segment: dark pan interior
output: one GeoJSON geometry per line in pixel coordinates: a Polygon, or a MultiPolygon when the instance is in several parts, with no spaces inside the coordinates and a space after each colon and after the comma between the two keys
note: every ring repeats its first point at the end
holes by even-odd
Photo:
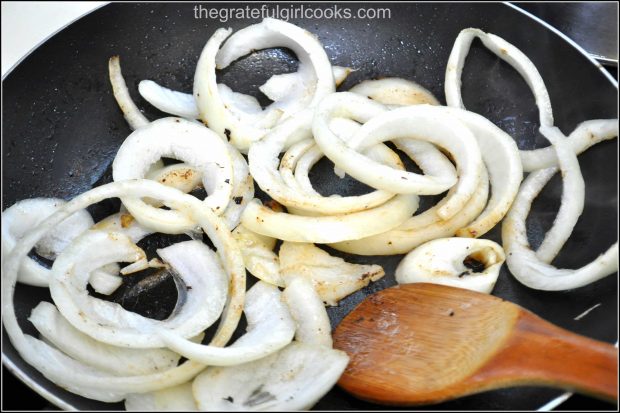
{"type": "MultiPolygon", "coordinates": [[[[136,86],[141,79],[151,79],[173,89],[191,92],[194,69],[200,51],[214,30],[225,25],[237,30],[258,20],[230,20],[226,22],[194,18],[194,4],[111,4],[75,22],[40,46],[4,79],[3,140],[3,210],[19,200],[32,197],[60,197],[68,199],[88,189],[111,180],[110,165],[120,144],[130,132],[113,98],[107,75],[107,58],[120,54],[123,71],[131,94],[150,120],[164,116],[139,97],[136,86]]],[[[595,65],[557,35],[504,4],[426,4],[374,5],[391,8],[390,20],[334,19],[290,21],[318,35],[332,63],[357,69],[339,89],[344,91],[364,79],[382,76],[398,76],[416,81],[432,91],[443,104],[443,73],[454,40],[462,28],[477,27],[501,36],[525,52],[538,68],[550,92],[557,126],[567,135],[583,120],[617,117],[617,90],[595,65]]],[[[475,41],[463,72],[463,91],[466,107],[487,117],[515,137],[520,148],[533,148],[547,145],[537,133],[538,112],[529,88],[516,72],[475,41]]],[[[504,267],[493,294],[514,302],[556,324],[580,334],[610,342],[617,341],[617,275],[572,291],[545,292],[529,289],[518,283],[504,267]],[[580,321],[573,318],[597,303],[602,304],[580,321]]],[[[569,241],[553,264],[574,269],[595,258],[616,240],[617,216],[617,139],[597,145],[579,157],[586,185],[586,208],[569,241]]],[[[527,387],[483,393],[423,409],[497,410],[536,409],[561,392],[542,388],[527,387]]],[[[275,49],[238,61],[220,77],[235,90],[256,94],[256,88],[272,74],[295,70],[295,60],[288,51],[275,49]]],[[[369,257],[347,255],[329,250],[352,262],[383,264],[387,275],[328,310],[334,326],[367,295],[394,284],[394,269],[403,256],[369,257]]],[[[56,387],[20,359],[3,331],[3,354],[19,369],[52,394],[76,408],[90,410],[123,408],[121,403],[112,405],[81,398],[56,387]]],[[[535,203],[527,225],[533,246],[537,246],[554,219],[562,189],[561,180],[556,176],[535,203]]],[[[312,171],[313,182],[322,193],[351,193],[365,190],[351,179],[342,181],[333,177],[330,161],[322,160],[312,171]]],[[[26,319],[35,304],[50,297],[44,290],[20,285],[16,293],[17,314],[26,331],[35,332],[26,319]]],[[[384,408],[357,400],[336,387],[316,405],[316,409],[375,409],[384,408]]],[[[118,201],[108,201],[90,209],[96,219],[118,211],[118,201]]],[[[174,301],[175,294],[152,294],[149,300],[174,301]]],[[[486,237],[500,242],[498,226],[486,237]]],[[[150,250],[164,241],[156,240],[145,246],[150,250]]],[[[334,5],[312,4],[312,8],[326,8],[334,5]]],[[[126,288],[126,294],[135,294],[133,285],[126,288]]],[[[137,309],[151,315],[149,308],[137,309]]],[[[360,6],[342,4],[354,10],[360,6]]]]}

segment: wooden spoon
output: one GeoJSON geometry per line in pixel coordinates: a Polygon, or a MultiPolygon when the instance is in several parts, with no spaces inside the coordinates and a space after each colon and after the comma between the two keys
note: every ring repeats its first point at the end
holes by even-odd
{"type": "Polygon", "coordinates": [[[351,359],[339,382],[340,386],[357,397],[371,402],[394,405],[411,405],[436,403],[470,394],[492,389],[524,385],[550,386],[583,393],[617,403],[618,393],[618,350],[614,346],[578,335],[553,325],[521,307],[496,297],[463,289],[432,284],[419,283],[396,286],[369,296],[342,321],[334,332],[334,347],[346,351],[351,359]]]}

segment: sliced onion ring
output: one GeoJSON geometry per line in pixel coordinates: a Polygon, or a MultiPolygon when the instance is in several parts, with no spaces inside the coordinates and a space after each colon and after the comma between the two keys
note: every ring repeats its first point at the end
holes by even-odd
{"type": "MultiPolygon", "coordinates": [[[[368,121],[360,129],[349,144],[351,148],[346,156],[340,156],[341,152],[336,155],[339,161],[346,162],[348,166],[342,168],[348,173],[365,174],[373,168],[364,164],[356,165],[352,162],[356,156],[350,156],[358,153],[350,151],[364,149],[382,141],[393,139],[418,139],[427,140],[447,150],[455,160],[459,177],[455,192],[437,212],[442,219],[448,219],[458,212],[468,201],[476,189],[483,164],[476,139],[467,127],[457,118],[447,113],[439,107],[426,105],[415,105],[392,110],[368,121]]],[[[381,179],[381,186],[395,185],[391,189],[396,192],[403,191],[425,194],[435,194],[436,184],[439,177],[433,177],[436,181],[429,184],[429,177],[409,172],[403,174],[392,170],[381,179]]],[[[441,176],[444,182],[448,181],[447,176],[441,176]]],[[[367,184],[372,185],[370,181],[366,181],[367,184]]],[[[322,137],[316,141],[321,142],[322,137]]],[[[377,183],[374,177],[372,180],[377,183]]],[[[331,159],[336,163],[336,159],[331,159]]]]}
{"type": "Polygon", "coordinates": [[[351,148],[329,129],[331,118],[342,117],[352,119],[361,123],[365,123],[380,114],[386,115],[387,108],[366,98],[352,93],[343,92],[333,94],[324,99],[316,110],[312,127],[315,140],[325,154],[337,166],[355,178],[371,187],[397,193],[437,194],[446,190],[456,183],[454,181],[439,177],[422,176],[404,171],[398,171],[384,165],[378,164],[362,154],[351,148]]]}
{"type": "MultiPolygon", "coordinates": [[[[21,238],[60,208],[66,204],[65,200],[54,198],[35,198],[19,201],[2,212],[2,256],[3,261],[21,238]]],[[[93,225],[93,221],[88,211],[82,210],[76,212],[63,222],[35,245],[35,250],[39,255],[52,260],[74,239],[93,225]]],[[[39,287],[48,287],[51,271],[30,257],[26,257],[21,266],[18,277],[19,282],[39,287]]],[[[115,276],[106,269],[98,269],[98,276],[92,277],[97,290],[102,286],[101,282],[106,282],[106,278],[115,276]]]]}
{"type": "Polygon", "coordinates": [[[158,331],[165,330],[183,337],[193,337],[203,331],[216,321],[224,306],[228,284],[228,280],[215,255],[207,246],[198,241],[189,241],[178,243],[157,251],[162,259],[168,263],[190,289],[184,293],[185,298],[183,305],[164,321],[154,320],[123,309],[119,304],[99,299],[88,295],[82,273],[89,273],[88,269],[93,267],[97,268],[110,262],[135,262],[145,257],[145,253],[122,234],[92,231],[79,237],[57,260],[52,270],[54,278],[50,282],[50,293],[60,312],[78,330],[101,342],[118,346],[136,348],[154,348],[166,346],[159,338],[158,331]]]}
{"type": "Polygon", "coordinates": [[[295,331],[295,325],[287,308],[281,300],[281,293],[275,286],[259,281],[246,294],[244,311],[248,324],[247,332],[232,344],[224,348],[198,344],[185,339],[167,330],[159,330],[160,336],[168,347],[191,360],[214,366],[227,366],[247,363],[267,356],[286,346],[293,338],[295,331]]]}
{"type": "MultiPolygon", "coordinates": [[[[601,141],[611,139],[618,136],[618,119],[602,119],[585,121],[578,125],[576,129],[568,136],[567,143],[572,147],[574,152],[578,155],[586,150],[591,146],[601,141]]],[[[520,151],[521,160],[525,172],[530,172],[559,165],[558,164],[556,152],[552,145],[547,147],[538,149],[524,151],[520,151]]]]}
{"type": "Polygon", "coordinates": [[[49,340],[56,347],[71,357],[86,364],[115,375],[144,375],[170,369],[177,366],[180,356],[172,351],[164,349],[129,349],[110,345],[97,341],[75,329],[60,313],[53,304],[42,301],[33,310],[29,319],[45,339],[49,340]]]}
{"type": "Polygon", "coordinates": [[[243,212],[241,223],[247,228],[257,233],[287,241],[298,242],[327,243],[361,238],[384,232],[397,226],[406,220],[418,209],[418,197],[414,195],[398,195],[382,205],[372,209],[348,214],[323,216],[318,217],[295,215],[282,212],[275,212],[265,207],[257,200],[250,203],[243,212]]]}
{"type": "Polygon", "coordinates": [[[447,105],[453,107],[464,108],[461,93],[461,77],[464,64],[472,42],[477,36],[489,50],[512,66],[524,79],[532,91],[539,110],[540,126],[553,126],[554,123],[550,98],[543,80],[535,66],[527,56],[512,44],[494,34],[486,33],[478,29],[470,28],[461,31],[457,37],[447,63],[445,81],[445,90],[447,105]]]}
{"type": "Polygon", "coordinates": [[[200,410],[215,411],[244,410],[264,410],[281,411],[308,410],[334,386],[348,363],[348,356],[342,351],[330,349],[325,347],[293,342],[281,351],[253,362],[237,366],[209,368],[194,380],[193,393],[200,410]]]}
{"type": "Polygon", "coordinates": [[[502,226],[502,240],[507,256],[508,267],[517,280],[531,288],[556,291],[581,287],[604,277],[618,270],[618,243],[616,243],[602,255],[588,264],[576,270],[558,269],[547,263],[554,257],[569,236],[580,213],[584,195],[583,181],[575,153],[557,128],[541,128],[541,133],[549,139],[556,151],[563,179],[562,205],[551,230],[547,233],[543,242],[545,248],[540,258],[529,247],[525,222],[533,201],[545,185],[558,170],[554,168],[548,168],[531,173],[523,183],[515,201],[502,226]]]}
{"type": "Polygon", "coordinates": [[[110,183],[93,189],[76,197],[21,240],[3,262],[2,317],[5,328],[12,343],[23,359],[55,383],[72,392],[101,401],[119,401],[128,393],[148,392],[183,383],[192,378],[205,367],[201,364],[188,361],[170,370],[145,376],[109,376],[77,362],[42,342],[23,333],[17,322],[13,300],[17,273],[20,263],[30,250],[45,233],[76,211],[85,208],[89,205],[110,197],[136,196],[158,198],[173,207],[191,214],[196,214],[196,218],[216,246],[224,267],[231,279],[230,295],[220,325],[212,342],[213,345],[224,345],[232,335],[241,315],[245,286],[245,274],[241,254],[228,229],[209,211],[201,207],[199,201],[176,190],[148,180],[131,181],[110,183]]]}
{"type": "Polygon", "coordinates": [[[395,272],[396,281],[400,284],[425,282],[445,285],[468,289],[485,293],[491,293],[499,275],[500,269],[505,259],[505,255],[502,247],[493,241],[481,239],[447,238],[439,238],[421,245],[406,255],[399,264],[395,272]],[[467,267],[464,261],[470,258],[485,266],[482,271],[475,271],[467,267]]]}
{"type": "Polygon", "coordinates": [[[220,50],[220,46],[230,34],[231,30],[220,29],[209,39],[198,61],[194,83],[194,94],[201,118],[205,123],[223,138],[230,139],[231,143],[245,153],[251,144],[266,134],[278,121],[303,109],[315,105],[324,96],[334,91],[335,87],[331,66],[323,48],[315,36],[304,30],[291,24],[273,19],[264,19],[261,23],[244,28],[232,35],[220,50]],[[224,101],[224,97],[216,82],[216,66],[221,69],[227,66],[234,60],[252,51],[272,47],[286,47],[294,51],[300,61],[299,72],[304,81],[298,83],[298,87],[285,99],[275,102],[263,111],[253,112],[234,110],[235,100],[229,100],[230,109],[224,101]]]}
{"type": "MultiPolygon", "coordinates": [[[[209,195],[204,199],[204,204],[220,215],[227,206],[231,198],[233,175],[233,169],[230,154],[225,143],[209,129],[180,118],[163,118],[155,121],[135,131],[123,142],[113,162],[113,177],[115,181],[144,178],[152,164],[163,156],[171,157],[183,160],[199,170],[202,175],[204,187],[209,195]]],[[[163,233],[182,233],[194,229],[196,224],[180,213],[156,208],[133,196],[122,199],[123,203],[134,217],[143,225],[163,233]]]]}
{"type": "Polygon", "coordinates": [[[114,96],[125,118],[131,129],[135,130],[150,123],[148,119],[143,115],[133,101],[130,95],[121,71],[119,56],[114,56],[109,59],[109,76],[113,91],[114,96]]]}
{"type": "Polygon", "coordinates": [[[330,244],[332,248],[345,252],[362,255],[388,255],[403,254],[424,243],[434,239],[454,236],[457,231],[472,222],[483,210],[487,202],[489,187],[489,182],[485,168],[483,168],[478,187],[472,197],[462,210],[450,219],[444,221],[439,218],[437,211],[441,206],[451,195],[450,191],[455,191],[454,187],[449,191],[447,196],[436,205],[420,214],[412,217],[396,228],[381,234],[361,239],[330,244]]]}

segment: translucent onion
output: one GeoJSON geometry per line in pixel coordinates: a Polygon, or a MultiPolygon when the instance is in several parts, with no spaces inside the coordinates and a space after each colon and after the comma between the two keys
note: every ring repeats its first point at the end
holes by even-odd
{"type": "MultiPolygon", "coordinates": [[[[182,160],[193,166],[201,173],[204,187],[209,194],[202,203],[218,214],[223,213],[231,199],[233,176],[233,168],[230,153],[225,143],[209,129],[180,118],[163,118],[155,121],[135,131],[123,142],[113,162],[113,177],[115,181],[130,179],[137,179],[145,177],[151,165],[162,157],[170,157],[182,160]]],[[[142,225],[163,233],[183,233],[194,229],[196,224],[180,213],[156,208],[135,197],[121,199],[129,211],[142,225]]]]}
{"type": "Polygon", "coordinates": [[[334,306],[342,299],[366,286],[372,281],[377,281],[386,274],[380,265],[365,265],[348,263],[344,259],[332,256],[328,253],[312,244],[283,242],[279,250],[280,266],[280,273],[288,286],[295,278],[302,278],[310,281],[321,299],[329,305],[334,306]]]}
{"type": "MultiPolygon", "coordinates": [[[[330,130],[330,120],[336,117],[349,118],[361,123],[367,123],[374,117],[374,122],[385,116],[390,116],[385,107],[359,95],[344,92],[333,94],[324,99],[316,110],[312,127],[315,140],[325,154],[337,166],[356,179],[374,188],[397,193],[436,194],[443,192],[455,184],[455,180],[443,177],[423,176],[409,172],[397,170],[375,162],[350,147],[330,130]]],[[[440,125],[439,129],[429,128],[422,130],[431,121],[427,118],[410,131],[421,132],[424,136],[415,136],[421,139],[429,138],[433,141],[439,139],[443,144],[446,139],[454,139],[451,150],[462,135],[469,135],[463,138],[467,143],[472,139],[474,143],[473,152],[477,150],[473,136],[465,129],[452,126],[455,122],[440,125]]],[[[393,136],[385,139],[398,138],[400,136],[393,136]]],[[[373,146],[369,141],[366,147],[373,146]]],[[[436,119],[432,123],[437,126],[436,119]]],[[[361,133],[363,126],[356,136],[361,133]]],[[[465,151],[466,155],[472,151],[465,151]]],[[[465,147],[465,142],[460,145],[465,147]]]]}
{"type": "Polygon", "coordinates": [[[109,197],[136,196],[158,198],[174,208],[185,211],[189,214],[196,214],[196,221],[200,223],[215,245],[224,267],[231,279],[230,292],[224,314],[212,343],[214,345],[224,345],[232,335],[241,315],[245,288],[245,277],[241,254],[228,229],[215,215],[201,207],[199,201],[176,190],[148,180],[138,180],[106,184],[79,195],[23,238],[6,258],[3,263],[2,315],[5,328],[11,342],[23,359],[56,384],[70,391],[86,397],[108,402],[121,400],[129,393],[149,392],[184,383],[200,372],[205,365],[188,361],[175,368],[158,373],[141,376],[113,376],[101,372],[72,359],[43,342],[23,333],[17,322],[13,300],[18,269],[23,259],[41,237],[60,222],[75,212],[109,197]]]}
{"type": "Polygon", "coordinates": [[[478,29],[469,28],[461,31],[455,41],[446,67],[445,90],[447,105],[453,107],[464,108],[461,93],[461,77],[464,64],[472,42],[477,36],[486,48],[513,67],[524,79],[532,91],[539,110],[540,126],[553,126],[554,123],[550,98],[543,80],[535,66],[527,56],[517,48],[503,39],[493,34],[484,32],[478,29]]]}
{"type": "Polygon", "coordinates": [[[42,301],[32,311],[29,320],[41,334],[57,348],[69,356],[86,364],[115,375],[146,375],[170,369],[177,366],[180,356],[172,351],[164,349],[131,349],[114,346],[97,341],[76,329],[61,315],[53,304],[42,301]]]}
{"type": "Polygon", "coordinates": [[[562,204],[551,229],[546,235],[541,246],[545,246],[540,256],[529,248],[525,222],[533,201],[545,185],[558,170],[554,168],[548,168],[531,173],[523,183],[511,210],[504,220],[502,228],[502,240],[507,256],[507,263],[511,273],[522,283],[531,288],[542,290],[563,290],[581,287],[604,277],[618,270],[618,244],[616,243],[602,255],[588,264],[576,270],[558,269],[548,263],[553,259],[570,234],[583,207],[584,191],[583,181],[575,153],[561,133],[557,128],[541,128],[541,133],[549,139],[555,149],[563,178],[562,204]]]}
{"type": "Polygon", "coordinates": [[[305,216],[273,211],[263,206],[259,200],[252,201],[243,212],[241,223],[247,228],[257,233],[287,241],[298,242],[327,243],[363,238],[368,236],[375,235],[396,227],[406,220],[418,209],[418,197],[414,195],[400,195],[373,209],[348,214],[321,216],[305,216]]]}
{"type": "Polygon", "coordinates": [[[109,71],[109,76],[113,91],[114,96],[125,118],[131,129],[135,130],[150,123],[148,119],[143,115],[133,101],[130,95],[121,71],[119,56],[114,56],[109,59],[109,63],[108,67],[109,71]]]}
{"type": "MultiPolygon", "coordinates": [[[[567,144],[571,146],[577,155],[583,152],[593,145],[604,140],[611,139],[618,136],[618,119],[592,120],[582,122],[568,137],[567,144]]],[[[520,151],[521,160],[525,172],[530,172],[551,167],[558,165],[556,152],[552,145],[544,148],[524,151],[520,151]]]]}
{"type": "Polygon", "coordinates": [[[506,258],[502,247],[493,241],[481,239],[451,238],[439,238],[421,245],[406,255],[397,267],[395,274],[396,280],[400,284],[423,282],[452,286],[487,293],[491,293],[499,275],[500,269],[506,258]],[[466,265],[468,259],[476,261],[485,267],[478,269],[472,269],[466,265]]]}
{"type": "Polygon", "coordinates": [[[248,324],[247,332],[232,344],[224,348],[199,344],[183,339],[183,337],[168,330],[159,330],[159,334],[166,346],[191,360],[214,366],[228,366],[246,363],[266,357],[287,345],[293,339],[295,332],[295,325],[287,308],[281,299],[281,293],[275,286],[259,281],[246,294],[244,313],[248,324]]]}
{"type": "MultiPolygon", "coordinates": [[[[63,200],[55,198],[35,198],[19,201],[2,212],[2,261],[9,254],[21,238],[55,212],[67,203],[63,200]]],[[[40,255],[48,259],[53,260],[74,239],[93,225],[93,219],[86,210],[80,210],[60,224],[51,232],[39,241],[35,246],[35,251],[40,255]]],[[[17,281],[30,285],[41,287],[48,287],[51,271],[32,258],[26,257],[22,262],[17,281]]]]}
{"type": "MultiPolygon", "coordinates": [[[[471,131],[456,117],[446,112],[440,107],[425,105],[417,105],[394,109],[374,118],[365,123],[351,140],[349,151],[366,148],[383,141],[394,139],[419,139],[431,142],[448,151],[455,161],[459,178],[455,192],[437,212],[442,219],[448,219],[462,209],[477,188],[483,163],[477,142],[471,131]]],[[[393,188],[393,192],[410,191],[421,194],[434,194],[434,186],[428,184],[429,176],[408,172],[401,174],[394,170],[384,176],[381,184],[386,186],[398,183],[398,189],[393,188]]],[[[348,173],[366,173],[360,164],[353,169],[343,168],[348,173]]],[[[354,158],[350,152],[346,158],[338,157],[350,165],[354,158]]],[[[438,177],[431,177],[436,180],[441,179],[446,183],[449,179],[445,174],[438,177]]],[[[368,166],[367,170],[374,169],[368,166]]]]}
{"type": "Polygon", "coordinates": [[[217,367],[209,368],[194,380],[193,393],[200,410],[205,411],[254,410],[288,411],[309,409],[334,386],[348,363],[348,356],[344,352],[327,348],[323,346],[314,346],[297,342],[293,342],[281,351],[253,362],[231,367],[217,367]]]}
{"type": "Polygon", "coordinates": [[[91,231],[77,239],[57,260],[52,270],[54,279],[50,281],[50,293],[60,312],[75,328],[101,342],[119,346],[135,348],[157,348],[166,345],[159,338],[158,331],[163,329],[184,337],[193,337],[206,329],[218,319],[225,303],[228,287],[228,279],[217,258],[216,254],[199,241],[190,241],[179,243],[157,251],[161,258],[170,265],[173,270],[189,288],[185,291],[179,291],[179,295],[184,298],[183,303],[170,317],[162,321],[150,319],[123,309],[119,304],[95,298],[89,295],[82,274],[88,274],[90,268],[97,268],[111,262],[135,262],[145,258],[144,252],[122,234],[91,231]]]}
{"type": "Polygon", "coordinates": [[[259,23],[245,28],[235,33],[222,45],[224,41],[230,34],[232,30],[218,29],[207,43],[198,61],[194,83],[194,96],[202,119],[208,126],[243,152],[248,150],[251,143],[257,141],[280,121],[307,107],[315,106],[321,98],[335,90],[334,79],[331,66],[323,48],[314,35],[290,23],[268,18],[259,23]],[[238,58],[254,51],[274,47],[287,47],[296,54],[300,62],[298,71],[303,81],[297,82],[294,89],[289,91],[287,97],[273,103],[264,110],[257,109],[253,104],[249,111],[238,105],[247,99],[219,87],[216,82],[216,68],[222,69],[238,58]]]}
{"type": "Polygon", "coordinates": [[[478,187],[469,201],[459,213],[447,220],[441,220],[436,211],[451,197],[451,191],[455,191],[454,186],[438,204],[418,215],[412,217],[394,229],[374,236],[351,241],[330,244],[331,247],[341,251],[361,255],[387,255],[404,254],[424,243],[434,239],[454,236],[457,231],[472,222],[484,209],[487,203],[489,188],[489,182],[485,168],[483,168],[478,187]]]}
{"type": "Polygon", "coordinates": [[[323,346],[331,349],[333,344],[332,340],[330,320],[322,300],[313,285],[313,281],[302,276],[294,277],[289,278],[286,288],[283,292],[282,297],[288,307],[292,317],[295,321],[296,326],[295,335],[295,340],[299,342],[317,346],[323,346]]]}

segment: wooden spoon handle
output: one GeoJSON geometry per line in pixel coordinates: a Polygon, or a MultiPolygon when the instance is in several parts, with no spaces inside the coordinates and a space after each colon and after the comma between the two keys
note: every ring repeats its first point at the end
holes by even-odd
{"type": "Polygon", "coordinates": [[[618,349],[612,345],[577,335],[554,325],[525,310],[522,310],[510,336],[502,349],[476,374],[476,379],[482,380],[481,386],[487,383],[500,381],[506,384],[537,384],[565,388],[613,402],[618,403],[618,349]]]}

